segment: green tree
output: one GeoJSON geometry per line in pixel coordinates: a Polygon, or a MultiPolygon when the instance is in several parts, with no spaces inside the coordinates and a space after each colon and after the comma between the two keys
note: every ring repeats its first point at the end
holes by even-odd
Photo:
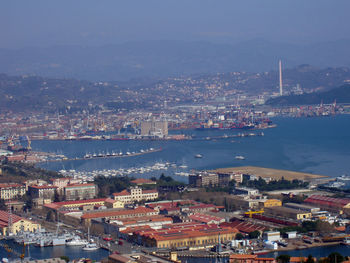
{"type": "Polygon", "coordinates": [[[255,239],[260,237],[260,232],[258,230],[254,230],[256,231],[253,231],[249,233],[249,238],[251,239],[255,239]]]}
{"type": "Polygon", "coordinates": [[[290,255],[284,254],[280,255],[275,259],[280,263],[289,263],[290,261],[290,255]]]}
{"type": "Polygon", "coordinates": [[[69,257],[65,256],[61,256],[60,259],[64,260],[68,263],[70,261],[69,257]]]}
{"type": "Polygon", "coordinates": [[[239,233],[237,233],[235,239],[238,240],[242,240],[244,238],[243,234],[239,233]]]}
{"type": "Polygon", "coordinates": [[[315,263],[315,261],[312,255],[310,254],[307,259],[306,262],[307,263],[315,263]]]}
{"type": "Polygon", "coordinates": [[[332,252],[328,257],[329,261],[329,263],[339,263],[344,261],[345,259],[340,253],[336,252],[332,252]]]}

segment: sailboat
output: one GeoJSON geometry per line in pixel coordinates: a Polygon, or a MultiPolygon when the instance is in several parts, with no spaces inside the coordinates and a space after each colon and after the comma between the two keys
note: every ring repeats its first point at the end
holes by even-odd
{"type": "Polygon", "coordinates": [[[99,249],[99,246],[94,242],[90,239],[90,227],[88,227],[88,239],[89,243],[85,245],[82,249],[86,251],[93,251],[99,249]]]}

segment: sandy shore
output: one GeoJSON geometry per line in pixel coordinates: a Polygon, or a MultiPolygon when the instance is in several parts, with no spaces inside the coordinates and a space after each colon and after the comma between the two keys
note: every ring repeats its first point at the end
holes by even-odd
{"type": "Polygon", "coordinates": [[[227,173],[231,173],[231,172],[247,174],[254,175],[264,178],[280,179],[283,177],[287,180],[291,180],[296,179],[300,180],[311,181],[323,179],[327,179],[329,177],[328,176],[312,174],[308,173],[298,172],[293,171],[283,170],[268,168],[249,166],[243,166],[243,167],[221,168],[212,171],[215,171],[213,172],[227,173]]]}

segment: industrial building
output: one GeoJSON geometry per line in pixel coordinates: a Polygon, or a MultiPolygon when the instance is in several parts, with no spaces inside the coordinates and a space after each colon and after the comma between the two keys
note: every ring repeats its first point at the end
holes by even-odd
{"type": "Polygon", "coordinates": [[[41,225],[37,223],[32,221],[13,214],[10,214],[6,211],[0,210],[0,231],[1,235],[7,235],[10,233],[16,234],[18,232],[22,230],[22,231],[26,231],[33,232],[40,229],[41,225]]]}
{"type": "Polygon", "coordinates": [[[312,216],[311,212],[309,212],[302,210],[296,209],[280,206],[277,206],[273,207],[266,207],[264,210],[264,215],[269,216],[280,218],[289,219],[299,220],[308,219],[312,217],[312,216]]]}
{"type": "Polygon", "coordinates": [[[141,136],[146,137],[155,137],[162,138],[168,136],[168,122],[165,120],[156,121],[152,120],[153,121],[142,121],[141,123],[140,132],[141,136]]]}
{"type": "Polygon", "coordinates": [[[210,225],[191,223],[180,223],[178,224],[173,224],[169,226],[163,226],[163,228],[158,230],[148,230],[136,231],[134,235],[138,236],[138,240],[144,245],[149,247],[166,248],[171,249],[175,248],[194,247],[200,248],[211,247],[215,245],[219,242],[219,239],[224,242],[233,240],[238,232],[238,230],[230,227],[220,227],[216,225],[210,225]]]}

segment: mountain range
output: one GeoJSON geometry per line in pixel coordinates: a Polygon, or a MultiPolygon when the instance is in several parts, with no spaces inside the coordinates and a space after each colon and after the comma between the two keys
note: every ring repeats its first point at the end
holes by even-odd
{"type": "Polygon", "coordinates": [[[73,78],[92,81],[124,81],[136,78],[162,78],[171,76],[188,75],[202,73],[231,72],[239,71],[256,72],[277,70],[279,58],[283,63],[283,67],[291,68],[301,64],[309,64],[319,68],[330,67],[350,67],[350,40],[343,40],[305,45],[271,42],[260,39],[255,39],[234,44],[221,44],[205,42],[160,41],[129,42],[120,44],[101,46],[68,46],[36,47],[17,49],[0,49],[0,72],[12,75],[34,74],[46,77],[63,78],[73,78]]]}

